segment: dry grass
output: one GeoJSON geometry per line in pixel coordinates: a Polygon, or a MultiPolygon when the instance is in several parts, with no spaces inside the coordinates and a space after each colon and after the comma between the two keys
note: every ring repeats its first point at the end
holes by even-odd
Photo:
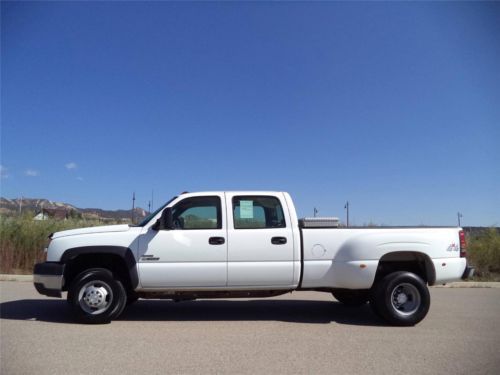
{"type": "MultiPolygon", "coordinates": [[[[69,219],[63,221],[50,219],[43,221],[34,221],[31,216],[27,216],[14,218],[0,217],[0,273],[30,274],[35,263],[44,261],[44,249],[47,245],[49,234],[58,231],[91,226],[102,225],[98,220],[69,219]]],[[[469,237],[468,256],[469,261],[476,269],[475,280],[494,281],[500,281],[500,235],[494,227],[489,230],[469,237]]]]}
{"type": "Polygon", "coordinates": [[[469,262],[476,268],[474,280],[495,281],[500,281],[500,235],[496,229],[497,228],[490,228],[486,231],[469,237],[468,256],[469,262]]]}
{"type": "Polygon", "coordinates": [[[101,225],[99,221],[92,221],[79,219],[57,220],[33,221],[31,214],[26,216],[13,218],[5,217],[0,217],[0,273],[8,273],[27,274],[31,273],[35,263],[40,262],[44,260],[44,249],[48,243],[48,236],[53,232],[82,227],[101,225]]]}

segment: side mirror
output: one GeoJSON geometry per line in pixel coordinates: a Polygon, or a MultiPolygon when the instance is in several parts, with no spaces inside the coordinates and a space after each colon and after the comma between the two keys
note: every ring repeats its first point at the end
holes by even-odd
{"type": "Polygon", "coordinates": [[[163,230],[170,230],[174,228],[173,226],[172,209],[170,208],[166,208],[162,213],[161,217],[159,218],[151,228],[152,229],[156,231],[163,230]]]}
{"type": "Polygon", "coordinates": [[[160,218],[154,226],[153,229],[158,230],[169,230],[173,229],[173,227],[172,208],[168,208],[164,209],[160,218]]]}
{"type": "Polygon", "coordinates": [[[160,219],[156,219],[158,220],[151,226],[151,229],[155,231],[159,231],[160,229],[160,219]]]}

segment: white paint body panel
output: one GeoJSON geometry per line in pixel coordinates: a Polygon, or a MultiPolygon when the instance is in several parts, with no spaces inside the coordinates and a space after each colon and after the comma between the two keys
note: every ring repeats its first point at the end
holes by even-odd
{"type": "Polygon", "coordinates": [[[388,253],[397,252],[417,252],[425,255],[433,260],[436,273],[436,283],[445,282],[459,279],[465,270],[466,262],[465,258],[460,258],[458,248],[451,245],[459,243],[458,228],[336,228],[331,229],[303,229],[304,259],[304,275],[301,287],[307,288],[328,287],[358,289],[369,289],[373,283],[379,259],[388,253]],[[367,267],[361,268],[361,263],[367,267]],[[447,265],[441,267],[442,262],[447,265]]]}
{"type": "Polygon", "coordinates": [[[366,289],[372,286],[379,261],[386,254],[397,252],[416,252],[427,256],[435,271],[435,283],[443,283],[460,279],[466,266],[466,259],[459,256],[459,228],[343,228],[299,229],[298,221],[293,202],[288,193],[259,191],[244,191],[240,192],[212,192],[183,194],[170,203],[169,208],[184,199],[199,196],[217,196],[221,198],[222,220],[222,229],[184,230],[168,230],[156,231],[151,228],[161,215],[161,211],[143,227],[132,227],[122,225],[77,229],[55,233],[49,247],[47,261],[58,262],[66,249],[93,246],[118,246],[128,248],[133,252],[137,265],[141,290],[210,290],[297,289],[302,276],[301,288],[333,288],[366,289]],[[272,196],[279,199],[283,207],[286,228],[248,229],[235,229],[233,224],[232,197],[246,195],[272,196]],[[221,245],[210,245],[207,240],[211,237],[222,237],[226,242],[221,245]],[[274,245],[270,242],[272,237],[286,237],[287,244],[274,245]]]}
{"type": "Polygon", "coordinates": [[[137,249],[137,243],[143,228],[126,226],[120,225],[116,226],[97,227],[77,229],[69,231],[58,232],[54,233],[53,238],[48,248],[47,261],[52,262],[56,262],[60,260],[64,252],[69,249],[81,247],[96,246],[118,246],[133,249],[137,249]],[[109,227],[113,230],[108,231],[109,227]]]}
{"type": "MultiPolygon", "coordinates": [[[[138,244],[138,250],[139,264],[138,262],[140,284],[143,289],[154,288],[197,287],[225,287],[227,283],[227,235],[225,214],[222,214],[222,229],[176,230],[163,230],[157,231],[145,227],[138,244]],[[223,237],[226,241],[221,245],[209,245],[209,237],[223,237]],[[147,256],[154,257],[155,261],[147,260],[147,256]]],[[[209,196],[216,196],[220,198],[222,213],[226,211],[224,193],[213,193],[209,196]]],[[[170,206],[174,206],[180,202],[191,197],[187,195],[181,195],[178,199],[174,200],[170,206]]]]}
{"type": "MultiPolygon", "coordinates": [[[[269,285],[289,287],[294,284],[294,261],[299,260],[295,251],[294,233],[289,215],[285,215],[286,228],[235,229],[233,217],[232,200],[234,196],[248,196],[271,195],[271,193],[238,192],[236,193],[226,193],[226,202],[228,222],[228,286],[256,286],[269,285]],[[287,239],[287,244],[276,245],[271,243],[272,237],[283,237],[287,239]]],[[[287,208],[285,197],[282,193],[272,193],[272,197],[278,197],[285,213],[287,208]]]]}
{"type": "Polygon", "coordinates": [[[440,259],[432,259],[436,272],[436,284],[442,284],[458,280],[457,279],[457,275],[462,275],[465,269],[466,265],[466,258],[442,258],[440,259]]]}
{"type": "Polygon", "coordinates": [[[127,232],[130,228],[130,226],[126,224],[116,225],[100,226],[83,228],[73,229],[57,232],[54,233],[52,238],[54,239],[69,236],[88,234],[104,233],[121,232],[127,232]]]}
{"type": "Polygon", "coordinates": [[[223,262],[191,262],[187,263],[183,262],[173,263],[150,263],[144,262],[140,263],[140,276],[141,289],[145,290],[150,289],[176,289],[185,288],[196,289],[200,287],[213,287],[224,288],[226,285],[226,273],[227,265],[225,261],[223,262]]]}

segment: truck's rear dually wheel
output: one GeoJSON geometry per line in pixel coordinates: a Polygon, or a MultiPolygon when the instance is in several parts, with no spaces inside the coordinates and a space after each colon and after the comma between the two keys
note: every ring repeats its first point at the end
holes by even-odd
{"type": "Polygon", "coordinates": [[[410,272],[399,271],[391,273],[375,284],[372,293],[372,297],[370,302],[375,312],[384,319],[393,325],[406,326],[414,325],[421,321],[426,315],[430,306],[430,295],[426,283],[418,276],[410,272]]]}

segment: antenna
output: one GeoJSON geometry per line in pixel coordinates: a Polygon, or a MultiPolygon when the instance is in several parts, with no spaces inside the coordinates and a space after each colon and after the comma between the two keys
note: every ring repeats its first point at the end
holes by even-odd
{"type": "Polygon", "coordinates": [[[132,219],[132,224],[134,224],[134,220],[135,208],[135,192],[133,192],[132,205],[132,215],[131,213],[132,219]]]}
{"type": "Polygon", "coordinates": [[[152,209],[153,211],[154,207],[153,205],[154,199],[153,199],[154,197],[154,191],[152,188],[151,197],[151,208],[150,213],[152,209]]]}
{"type": "Polygon", "coordinates": [[[344,209],[346,209],[346,217],[347,215],[346,220],[347,218],[346,222],[346,226],[349,227],[349,201],[347,201],[345,205],[344,209]]]}

